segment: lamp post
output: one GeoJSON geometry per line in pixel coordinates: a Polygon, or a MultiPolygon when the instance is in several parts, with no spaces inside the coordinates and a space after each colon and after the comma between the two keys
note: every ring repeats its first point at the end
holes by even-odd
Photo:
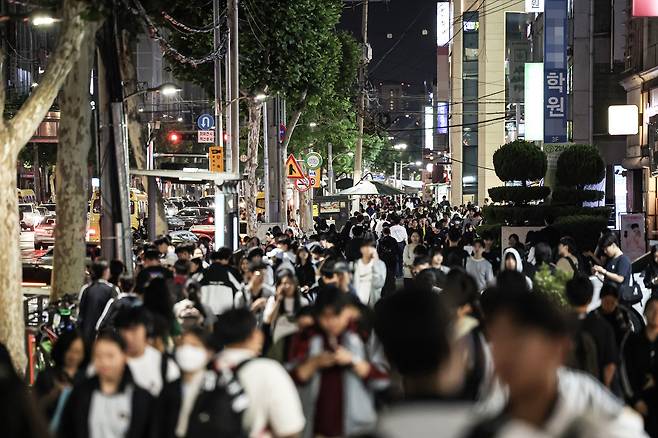
{"type": "MultiPolygon", "coordinates": [[[[157,197],[157,191],[156,178],[150,175],[147,179],[147,203],[148,214],[147,235],[153,241],[156,237],[156,225],[157,207],[156,203],[157,197]]],[[[151,93],[158,93],[164,96],[172,96],[181,91],[181,88],[172,83],[165,83],[158,86],[136,91],[127,95],[123,99],[123,103],[129,99],[136,96],[151,93]]],[[[153,119],[148,125],[147,163],[146,161],[147,170],[154,170],[154,139],[153,130],[154,132],[153,119]]],[[[124,122],[127,127],[128,125],[127,115],[124,111],[124,122]]]]}
{"type": "Polygon", "coordinates": [[[337,159],[350,158],[350,159],[354,157],[354,152],[347,152],[338,154],[333,157],[333,149],[331,143],[328,146],[328,157],[327,161],[328,167],[327,173],[328,179],[329,190],[331,194],[335,194],[335,178],[333,166],[333,162],[337,159]]]}

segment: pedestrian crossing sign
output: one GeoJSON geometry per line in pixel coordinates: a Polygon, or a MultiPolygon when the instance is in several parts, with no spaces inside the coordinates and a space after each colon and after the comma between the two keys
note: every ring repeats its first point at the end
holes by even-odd
{"type": "Polygon", "coordinates": [[[298,162],[292,153],[290,154],[286,161],[285,165],[286,173],[287,178],[292,179],[300,179],[305,178],[304,172],[302,170],[298,162]]]}

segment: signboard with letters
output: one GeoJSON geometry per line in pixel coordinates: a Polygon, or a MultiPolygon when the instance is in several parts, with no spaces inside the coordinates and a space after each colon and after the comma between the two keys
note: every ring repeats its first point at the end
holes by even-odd
{"type": "Polygon", "coordinates": [[[208,148],[209,170],[211,172],[224,172],[224,156],[223,147],[217,146],[213,146],[208,148]]]}
{"type": "Polygon", "coordinates": [[[568,29],[567,0],[545,0],[544,23],[544,42],[545,46],[544,53],[544,143],[567,143],[567,102],[568,98],[567,81],[567,41],[568,29]]]}
{"type": "Polygon", "coordinates": [[[206,143],[213,144],[215,141],[215,131],[213,130],[200,130],[198,131],[197,132],[197,142],[200,143],[206,143]]]}

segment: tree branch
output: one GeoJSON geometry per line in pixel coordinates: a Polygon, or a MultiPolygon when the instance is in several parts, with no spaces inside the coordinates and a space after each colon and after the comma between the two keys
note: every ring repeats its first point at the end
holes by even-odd
{"type": "Polygon", "coordinates": [[[8,128],[13,138],[12,144],[19,150],[28,142],[50,108],[68,74],[78,58],[82,41],[87,38],[90,28],[82,15],[88,5],[80,0],[64,0],[63,11],[63,23],[56,50],[52,56],[44,74],[41,78],[39,86],[35,88],[14,118],[8,122],[8,128]]]}
{"type": "Polygon", "coordinates": [[[5,73],[6,51],[4,46],[0,46],[0,126],[4,126],[4,114],[6,99],[6,91],[5,87],[6,83],[5,77],[5,73]]]}

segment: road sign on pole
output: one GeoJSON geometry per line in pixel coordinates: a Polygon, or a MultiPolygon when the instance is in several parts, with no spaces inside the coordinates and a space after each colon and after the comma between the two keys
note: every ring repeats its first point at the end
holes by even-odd
{"type": "Polygon", "coordinates": [[[201,130],[209,130],[215,127],[215,120],[213,116],[209,114],[203,114],[198,117],[197,122],[197,127],[201,130]]]}
{"type": "Polygon", "coordinates": [[[310,152],[310,153],[306,155],[306,164],[308,168],[312,170],[317,169],[321,167],[323,162],[322,156],[319,153],[315,152],[310,152]]]}
{"type": "Polygon", "coordinates": [[[224,172],[224,154],[223,147],[217,146],[212,146],[208,148],[209,168],[209,172],[224,172]]]}
{"type": "Polygon", "coordinates": [[[198,131],[197,132],[197,142],[200,143],[206,143],[213,144],[215,141],[215,131],[213,130],[200,130],[198,131]]]}
{"type": "Polygon", "coordinates": [[[313,188],[320,188],[321,186],[321,180],[322,170],[321,168],[319,169],[310,169],[309,172],[309,179],[313,188]]]}
{"type": "Polygon", "coordinates": [[[300,179],[296,179],[295,182],[294,187],[300,192],[305,192],[309,190],[313,185],[313,181],[311,181],[309,177],[304,176],[304,177],[300,179]]]}
{"type": "Polygon", "coordinates": [[[304,172],[302,170],[298,162],[295,158],[293,154],[290,154],[286,161],[285,165],[285,169],[287,178],[292,179],[300,179],[305,178],[304,172]]]}

